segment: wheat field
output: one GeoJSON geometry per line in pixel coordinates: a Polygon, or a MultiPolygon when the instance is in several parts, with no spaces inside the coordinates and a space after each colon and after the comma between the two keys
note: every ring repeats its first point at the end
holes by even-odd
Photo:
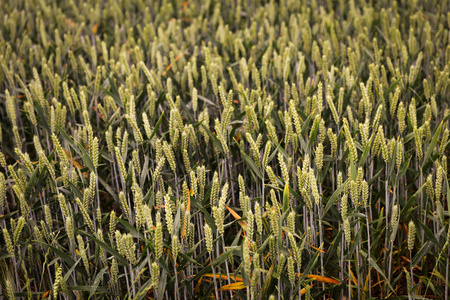
{"type": "Polygon", "coordinates": [[[349,1],[243,0],[99,0],[2,0],[0,8],[0,298],[7,299],[423,299],[449,299],[450,193],[448,173],[450,98],[450,1],[427,0],[419,1],[353,0],[349,1]]]}

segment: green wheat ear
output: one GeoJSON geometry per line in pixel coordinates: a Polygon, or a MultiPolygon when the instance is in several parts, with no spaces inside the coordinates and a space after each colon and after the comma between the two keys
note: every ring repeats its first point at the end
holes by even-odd
{"type": "Polygon", "coordinates": [[[14,248],[13,244],[11,240],[11,237],[7,229],[5,228],[2,229],[4,239],[6,246],[7,251],[10,255],[14,256],[14,248]]]}
{"type": "Polygon", "coordinates": [[[411,251],[413,250],[415,242],[416,228],[414,223],[412,220],[409,222],[408,229],[408,246],[408,250],[411,251]]]}
{"type": "Polygon", "coordinates": [[[157,262],[153,262],[151,266],[152,266],[152,285],[154,290],[154,294],[157,295],[158,293],[159,284],[160,274],[159,265],[157,262]]]}
{"type": "Polygon", "coordinates": [[[1,171],[0,173],[0,208],[3,210],[5,210],[6,206],[6,185],[5,176],[1,171]]]}

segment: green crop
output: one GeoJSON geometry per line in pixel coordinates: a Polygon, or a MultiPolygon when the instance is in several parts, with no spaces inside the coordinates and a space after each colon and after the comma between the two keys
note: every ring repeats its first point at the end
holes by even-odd
{"type": "Polygon", "coordinates": [[[0,299],[209,299],[449,299],[450,193],[448,174],[450,98],[450,6],[448,1],[331,1],[151,0],[57,1],[3,0],[0,9],[0,299]]]}

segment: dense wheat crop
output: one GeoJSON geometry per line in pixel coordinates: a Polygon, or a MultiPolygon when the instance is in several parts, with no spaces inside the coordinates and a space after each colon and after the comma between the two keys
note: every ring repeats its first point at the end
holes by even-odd
{"type": "Polygon", "coordinates": [[[67,0],[2,0],[0,6],[0,296],[5,299],[207,299],[448,299],[450,250],[448,160],[450,101],[450,6],[448,1],[367,1],[225,0],[221,1],[67,0]]]}

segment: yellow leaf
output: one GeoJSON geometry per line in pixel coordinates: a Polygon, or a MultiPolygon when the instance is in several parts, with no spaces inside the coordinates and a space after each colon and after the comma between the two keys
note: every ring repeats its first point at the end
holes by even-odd
{"type": "MultiPolygon", "coordinates": [[[[190,198],[190,193],[188,196],[188,201],[186,211],[187,212],[191,213],[190,212],[191,201],[190,198]]],[[[185,226],[187,224],[184,224],[182,230],[182,236],[180,237],[184,238],[185,236],[185,232],[186,234],[185,229],[186,229],[185,226]]]]}
{"type": "Polygon", "coordinates": [[[445,282],[445,278],[444,277],[439,271],[435,269],[432,274],[436,275],[438,277],[445,282]]]}
{"type": "MultiPolygon", "coordinates": [[[[300,295],[304,295],[306,292],[306,288],[302,288],[300,291],[300,295]]],[[[311,290],[312,286],[312,285],[310,285],[309,287],[311,290]]]]}
{"type": "Polygon", "coordinates": [[[368,292],[369,288],[369,276],[370,275],[366,276],[365,284],[364,287],[364,291],[368,292]]]}
{"type": "MultiPolygon", "coordinates": [[[[205,274],[202,276],[208,277],[212,277],[210,278],[214,277],[220,279],[226,280],[228,279],[227,275],[217,274],[214,275],[210,273],[209,274],[205,274]]],[[[231,275],[230,274],[230,278],[236,281],[243,281],[242,277],[237,276],[235,277],[231,275]]]]}
{"type": "Polygon", "coordinates": [[[96,34],[98,29],[98,24],[95,24],[93,27],[92,32],[93,30],[93,34],[96,34]]]}
{"type": "Polygon", "coordinates": [[[246,288],[246,287],[243,282],[237,282],[235,283],[229,284],[222,287],[217,291],[226,290],[238,290],[246,288]]]}
{"type": "Polygon", "coordinates": [[[48,298],[46,297],[49,295],[50,291],[48,291],[44,293],[42,297],[42,299],[48,298]]]}
{"type": "Polygon", "coordinates": [[[350,269],[350,274],[352,278],[355,285],[358,286],[358,280],[357,279],[351,270],[350,269]]]}

